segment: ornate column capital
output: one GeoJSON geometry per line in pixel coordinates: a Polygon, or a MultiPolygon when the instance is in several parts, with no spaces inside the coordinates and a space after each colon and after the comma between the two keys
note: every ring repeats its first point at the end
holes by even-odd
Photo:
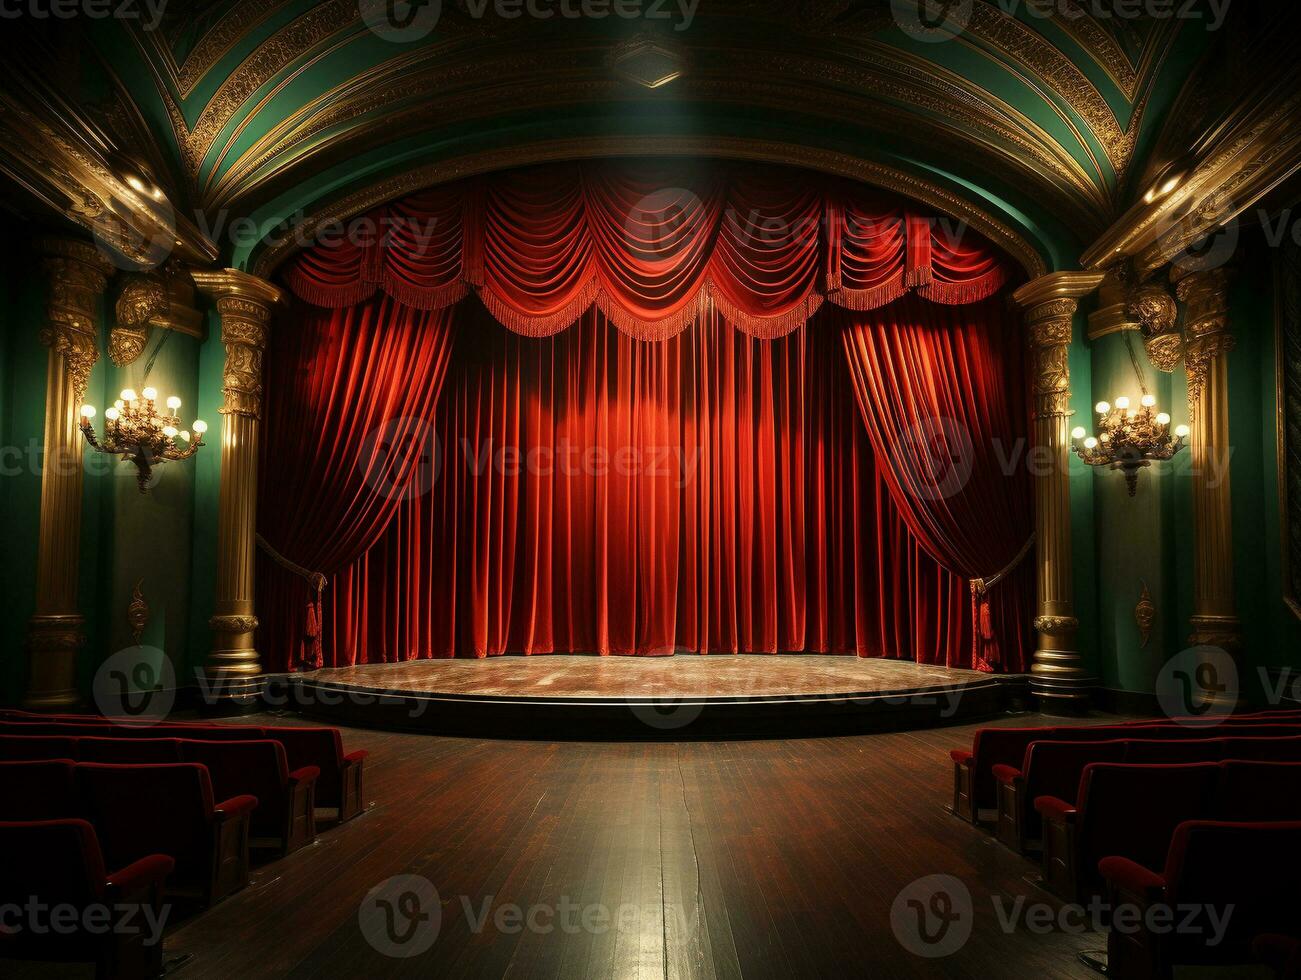
{"type": "Polygon", "coordinates": [[[1094,291],[1106,277],[1103,273],[1060,272],[1042,277],[1024,285],[1013,294],[1013,300],[1025,309],[1025,318],[1032,355],[1031,371],[1037,418],[1064,417],[1070,414],[1070,388],[1069,349],[1072,337],[1072,321],[1080,298],[1094,291]]]}
{"type": "Polygon", "coordinates": [[[1220,267],[1190,272],[1171,271],[1178,297],[1185,307],[1184,328],[1186,339],[1185,364],[1187,372],[1190,407],[1195,411],[1206,379],[1209,364],[1216,358],[1227,355],[1234,349],[1235,341],[1229,329],[1228,314],[1228,288],[1230,277],[1228,269],[1220,267]]]}
{"type": "Polygon", "coordinates": [[[97,305],[106,290],[109,278],[115,270],[111,262],[91,243],[74,239],[48,237],[38,240],[38,249],[42,254],[49,288],[45,321],[40,330],[40,342],[62,356],[67,374],[79,401],[84,396],[92,370],[98,359],[97,305]]]}
{"type": "Polygon", "coordinates": [[[224,415],[242,415],[260,420],[262,409],[262,361],[267,342],[269,321],[273,309],[284,301],[284,290],[259,278],[234,269],[215,271],[193,271],[192,276],[198,289],[214,300],[221,317],[222,340],[227,352],[223,380],[224,405],[220,411],[224,415]]]}

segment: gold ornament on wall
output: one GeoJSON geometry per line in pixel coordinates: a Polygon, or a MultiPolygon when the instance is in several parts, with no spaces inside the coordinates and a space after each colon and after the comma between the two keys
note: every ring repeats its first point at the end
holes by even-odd
{"type": "Polygon", "coordinates": [[[132,598],[127,609],[127,620],[132,632],[133,645],[139,646],[144,632],[148,624],[150,610],[142,592],[143,578],[134,585],[132,598]]]}
{"type": "Polygon", "coordinates": [[[1140,648],[1146,649],[1149,643],[1154,626],[1157,611],[1148,586],[1146,582],[1142,580],[1142,589],[1140,597],[1134,611],[1135,620],[1138,627],[1140,638],[1140,648]]]}

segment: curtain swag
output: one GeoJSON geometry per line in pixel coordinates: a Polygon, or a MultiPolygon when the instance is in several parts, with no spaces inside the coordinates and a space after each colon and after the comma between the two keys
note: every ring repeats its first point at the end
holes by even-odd
{"type": "Polygon", "coordinates": [[[965,305],[993,296],[1009,280],[1010,266],[993,246],[956,220],[919,213],[909,202],[850,182],[757,166],[714,166],[662,161],[555,165],[476,178],[412,194],[320,233],[318,244],[293,259],[284,277],[295,295],[317,306],[337,308],[359,304],[379,291],[414,309],[443,310],[475,291],[495,318],[515,333],[537,337],[555,335],[594,306],[627,336],[662,341],[679,333],[712,306],[743,333],[765,340],[787,335],[811,317],[824,302],[860,313],[882,307],[911,292],[936,304],[965,305]]]}

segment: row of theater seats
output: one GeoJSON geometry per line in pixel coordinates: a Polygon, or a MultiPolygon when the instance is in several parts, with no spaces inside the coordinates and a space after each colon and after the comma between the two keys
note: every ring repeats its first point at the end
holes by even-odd
{"type": "MultiPolygon", "coordinates": [[[[346,821],[363,810],[363,752],[346,753],[336,729],[188,724],[142,725],[87,716],[41,716],[0,711],[0,850],[5,856],[0,877],[0,903],[26,903],[35,895],[45,907],[116,908],[125,903],[157,910],[165,899],[192,899],[206,906],[248,884],[250,847],[269,847],[284,855],[316,839],[317,804],[346,821]]],[[[142,943],[136,933],[82,931],[73,936],[0,931],[0,957],[97,962],[100,976],[157,976],[161,967],[161,944],[142,943]]]]}
{"type": "MultiPolygon", "coordinates": [[[[365,751],[345,752],[339,730],[331,728],[166,723],[143,726],[137,721],[121,723],[93,716],[35,716],[17,712],[0,712],[0,735],[12,737],[23,736],[44,738],[56,756],[84,761],[138,761],[149,762],[182,761],[172,756],[160,740],[181,739],[212,741],[274,741],[283,747],[286,765],[291,772],[311,765],[321,773],[315,788],[315,802],[318,807],[335,810],[341,823],[361,813],[365,751]],[[106,754],[85,760],[65,753],[76,750],[65,740],[87,737],[152,742],[156,744],[122,752],[140,752],[142,757],[110,757],[106,754]]],[[[35,742],[18,751],[37,751],[35,742]]],[[[0,759],[23,757],[0,754],[0,759]]]]}
{"type": "Polygon", "coordinates": [[[998,840],[1022,853],[1042,848],[1044,884],[1063,899],[1084,904],[1097,900],[1140,911],[1142,928],[1110,929],[1108,937],[1108,976],[1165,977],[1175,964],[1237,964],[1259,960],[1275,964],[1283,975],[1301,963],[1292,937],[1301,936],[1301,900],[1295,889],[1301,869],[1301,712],[1276,711],[1225,718],[1210,726],[1185,719],[1107,725],[979,730],[970,750],[954,750],[954,813],[973,822],[993,821],[998,840]],[[1226,934],[1218,944],[1209,944],[1206,932],[1150,928],[1152,911],[1172,906],[1232,909],[1226,934]]]}

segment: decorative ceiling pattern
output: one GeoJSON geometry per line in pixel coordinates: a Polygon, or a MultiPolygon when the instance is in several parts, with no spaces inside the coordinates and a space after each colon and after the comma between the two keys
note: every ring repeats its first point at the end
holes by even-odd
{"type": "MultiPolygon", "coordinates": [[[[481,0],[432,2],[437,24],[423,36],[397,42],[370,28],[356,0],[212,0],[170,6],[157,30],[127,20],[94,26],[91,39],[103,61],[172,153],[172,185],[196,207],[250,212],[289,195],[298,203],[336,198],[400,173],[509,138],[529,163],[528,142],[564,135],[689,135],[704,132],[817,146],[930,173],[952,188],[974,188],[1022,223],[1028,210],[1047,215],[1086,241],[1123,211],[1157,123],[1211,37],[1204,22],[1089,17],[1079,0],[1059,0],[1052,18],[1032,13],[1028,5],[973,0],[961,31],[938,43],[908,33],[886,0],[644,0],[639,9],[662,11],[669,19],[502,17],[481,0]],[[682,77],[654,88],[635,83],[640,70],[669,79],[675,64],[682,77]]],[[[559,10],[562,0],[538,5],[559,10]]]]}

